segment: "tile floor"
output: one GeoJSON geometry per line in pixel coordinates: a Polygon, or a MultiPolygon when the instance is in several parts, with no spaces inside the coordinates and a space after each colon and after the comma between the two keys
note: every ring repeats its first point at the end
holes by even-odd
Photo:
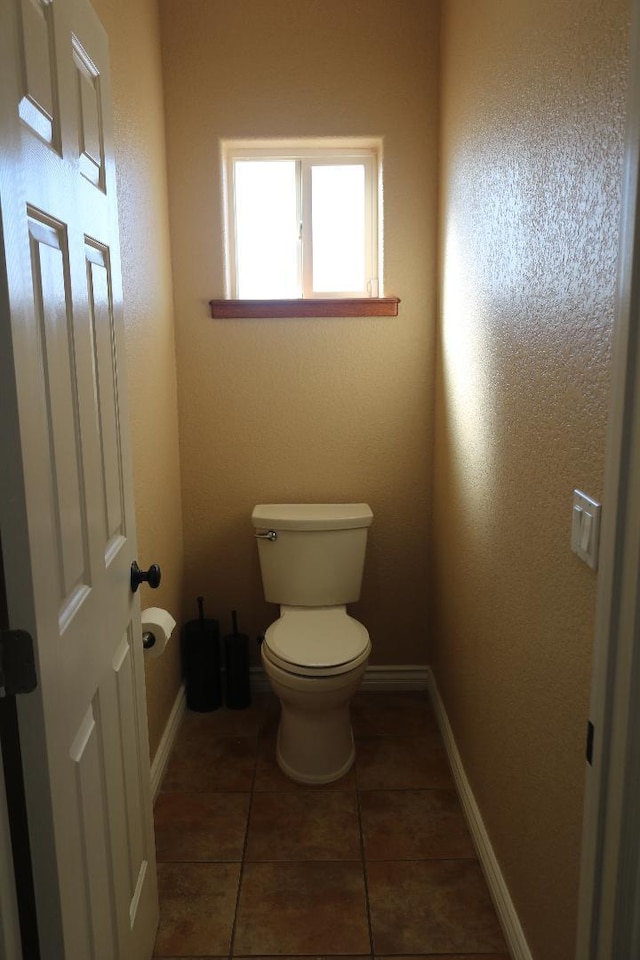
{"type": "Polygon", "coordinates": [[[259,958],[273,957],[424,958],[432,960],[508,960],[508,954],[458,801],[437,726],[425,693],[358,693],[351,708],[357,755],[355,767],[342,780],[321,788],[297,785],[282,775],[274,759],[278,709],[275,697],[257,694],[250,710],[186,714],[155,807],[161,912],[155,958],[259,958]]]}

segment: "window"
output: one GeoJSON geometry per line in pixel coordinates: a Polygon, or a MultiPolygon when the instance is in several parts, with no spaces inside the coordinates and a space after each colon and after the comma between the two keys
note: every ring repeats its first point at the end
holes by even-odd
{"type": "Polygon", "coordinates": [[[378,227],[379,145],[372,142],[252,142],[228,141],[223,144],[227,229],[227,280],[230,297],[241,300],[348,298],[378,297],[379,255],[378,227]]]}

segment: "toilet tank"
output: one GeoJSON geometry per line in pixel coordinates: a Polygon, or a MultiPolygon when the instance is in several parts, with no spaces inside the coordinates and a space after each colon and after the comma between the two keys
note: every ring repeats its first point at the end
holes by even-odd
{"type": "Polygon", "coordinates": [[[252,522],[256,532],[265,599],[270,602],[290,606],[337,606],[359,600],[363,572],[368,528],[374,517],[369,506],[363,503],[336,504],[262,504],[255,507],[252,514],[252,522]],[[258,536],[271,531],[277,533],[275,540],[258,536]]]}

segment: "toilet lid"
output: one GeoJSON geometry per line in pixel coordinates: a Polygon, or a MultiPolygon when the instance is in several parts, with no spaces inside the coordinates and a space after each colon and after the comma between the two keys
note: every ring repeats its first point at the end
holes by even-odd
{"type": "Polygon", "coordinates": [[[292,668],[309,668],[315,670],[330,670],[337,667],[345,667],[349,669],[351,664],[367,655],[370,649],[369,635],[365,627],[347,614],[344,608],[289,608],[282,613],[279,619],[268,628],[265,635],[265,643],[275,659],[292,668]]]}

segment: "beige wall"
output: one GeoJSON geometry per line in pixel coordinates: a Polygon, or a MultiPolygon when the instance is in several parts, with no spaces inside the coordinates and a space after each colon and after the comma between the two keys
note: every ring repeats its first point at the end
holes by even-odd
{"type": "Polygon", "coordinates": [[[565,960],[573,956],[583,790],[585,728],[587,719],[596,575],[569,550],[572,488],[601,497],[617,241],[626,67],[628,0],[477,1],[449,0],[444,4],[441,182],[442,194],[443,320],[438,364],[434,507],[435,591],[438,615],[437,638],[432,647],[436,675],[470,781],[536,960],[565,960]]]}
{"type": "Polygon", "coordinates": [[[417,0],[327,0],[301,3],[297,0],[161,0],[161,10],[178,361],[187,602],[193,612],[197,593],[205,594],[211,614],[224,617],[223,628],[229,629],[229,610],[238,607],[241,625],[253,635],[277,617],[277,608],[264,604],[250,517],[255,502],[367,500],[375,513],[362,598],[353,611],[370,628],[376,663],[425,663],[427,659],[425,585],[427,581],[431,475],[435,266],[438,5],[417,0]],[[385,290],[402,298],[399,318],[211,321],[207,300],[224,295],[219,140],[226,137],[346,136],[383,136],[385,192],[385,290]]]}
{"type": "MultiPolygon", "coordinates": [[[[139,563],[145,568],[155,561],[160,564],[164,579],[158,591],[141,588],[141,606],[163,606],[179,616],[183,569],[175,357],[166,185],[163,112],[157,6],[154,0],[92,0],[109,37],[113,92],[114,128],[118,182],[130,413],[139,563]]],[[[179,643],[177,633],[162,657],[146,663],[150,750],[153,758],[180,684],[179,643]]]]}

